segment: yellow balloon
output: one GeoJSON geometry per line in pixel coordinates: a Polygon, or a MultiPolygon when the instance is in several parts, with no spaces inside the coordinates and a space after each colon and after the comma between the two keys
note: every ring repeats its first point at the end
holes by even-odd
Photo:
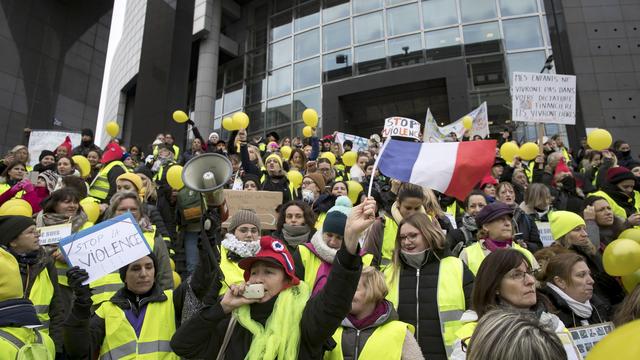
{"type": "Polygon", "coordinates": [[[120,128],[117,122],[113,121],[111,121],[107,123],[105,128],[108,135],[113,138],[117,137],[118,133],[119,135],[120,128]]]}
{"type": "Polygon", "coordinates": [[[529,161],[534,159],[538,156],[539,152],[539,148],[537,144],[532,142],[527,142],[521,146],[518,153],[520,158],[524,160],[529,161]]]}
{"type": "Polygon", "coordinates": [[[32,217],[33,213],[32,207],[27,201],[20,199],[10,199],[0,206],[0,216],[4,216],[9,215],[19,216],[32,217]]]}
{"type": "Polygon", "coordinates": [[[174,285],[174,289],[175,289],[180,285],[182,280],[181,279],[180,275],[177,272],[173,271],[172,273],[174,285]]]}
{"type": "Polygon", "coordinates": [[[318,123],[318,115],[315,109],[307,108],[303,113],[302,115],[305,125],[309,126],[313,128],[317,127],[318,123]]]}
{"type": "Polygon", "coordinates": [[[500,155],[504,160],[508,162],[512,162],[515,156],[518,154],[519,148],[515,143],[511,142],[505,142],[500,148],[500,155]]]}
{"type": "Polygon", "coordinates": [[[640,358],[640,343],[638,340],[638,335],[640,332],[640,319],[630,322],[617,328],[606,336],[595,345],[587,355],[586,360],[600,360],[623,359],[636,359],[640,358]]]}
{"type": "Polygon", "coordinates": [[[587,137],[587,142],[590,147],[594,150],[598,151],[607,149],[611,146],[612,142],[612,137],[610,133],[606,130],[602,129],[596,129],[590,133],[587,137]]]}
{"type": "Polygon", "coordinates": [[[630,239],[617,239],[607,245],[603,254],[603,263],[605,270],[609,275],[616,276],[623,276],[632,274],[640,268],[640,244],[630,239]]]}
{"type": "Polygon", "coordinates": [[[351,167],[352,166],[357,162],[357,153],[354,151],[347,151],[349,152],[345,152],[342,156],[342,160],[345,166],[351,167]]]}
{"type": "Polygon", "coordinates": [[[312,137],[313,135],[313,131],[312,127],[308,126],[305,126],[303,129],[303,136],[307,138],[312,137]]]}
{"type": "Polygon", "coordinates": [[[640,282],[640,269],[637,270],[631,274],[627,275],[621,277],[622,283],[625,289],[628,293],[631,293],[640,282]]]}
{"type": "Polygon", "coordinates": [[[303,176],[299,171],[295,170],[290,170],[287,174],[288,179],[291,185],[295,188],[299,188],[301,185],[303,178],[303,176]]]}
{"type": "Polygon", "coordinates": [[[289,146],[285,146],[287,145],[280,147],[280,152],[285,160],[289,160],[290,157],[292,152],[292,148],[289,146]]]}
{"type": "Polygon", "coordinates": [[[174,121],[175,121],[178,123],[184,123],[188,121],[189,119],[188,115],[183,111],[181,110],[178,110],[174,111],[172,116],[174,121]]]}
{"type": "Polygon", "coordinates": [[[175,261],[171,258],[169,258],[170,266],[173,271],[175,271],[175,261]]]}
{"type": "Polygon", "coordinates": [[[353,204],[355,205],[358,200],[358,195],[359,197],[360,193],[364,191],[363,186],[358,182],[352,180],[348,180],[350,181],[347,181],[348,192],[348,196],[352,203],[353,204]]]}
{"type": "Polygon", "coordinates": [[[183,167],[179,165],[172,165],[167,172],[167,176],[166,178],[168,183],[172,189],[177,190],[181,190],[184,185],[182,178],[182,173],[183,167]]]}
{"type": "Polygon", "coordinates": [[[237,112],[233,114],[232,119],[238,130],[247,128],[249,124],[249,118],[247,114],[243,112],[237,112]]]}
{"type": "Polygon", "coordinates": [[[80,201],[80,205],[87,216],[89,222],[95,223],[99,217],[100,213],[100,207],[98,203],[94,199],[90,198],[85,198],[80,201]]]}
{"type": "Polygon", "coordinates": [[[640,244],[640,229],[634,228],[629,228],[631,229],[624,230],[618,237],[618,238],[623,239],[628,239],[633,240],[640,244]]]}
{"type": "Polygon", "coordinates": [[[224,117],[222,121],[222,127],[226,130],[231,131],[236,130],[234,127],[233,119],[230,117],[224,117]]]}
{"type": "Polygon", "coordinates": [[[330,152],[325,152],[320,155],[320,158],[325,158],[329,160],[332,166],[334,166],[336,161],[336,158],[334,154],[330,152]]]}
{"type": "Polygon", "coordinates": [[[464,116],[462,122],[464,128],[468,130],[472,128],[473,124],[473,119],[471,116],[467,115],[468,116],[464,116]]]}
{"type": "Polygon", "coordinates": [[[74,155],[72,158],[77,167],[81,174],[81,177],[86,177],[90,174],[91,166],[87,158],[81,155],[74,155]]]}

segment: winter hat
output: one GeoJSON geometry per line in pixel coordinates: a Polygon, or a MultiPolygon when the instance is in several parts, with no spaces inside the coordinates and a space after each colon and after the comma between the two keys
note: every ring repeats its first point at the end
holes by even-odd
{"type": "Polygon", "coordinates": [[[220,139],[219,134],[216,132],[211,132],[209,135],[208,140],[211,141],[212,141],[212,137],[215,135],[218,139],[220,139]]]}
{"type": "Polygon", "coordinates": [[[254,210],[248,209],[240,209],[232,216],[228,230],[229,233],[233,233],[238,226],[245,224],[251,224],[257,227],[259,232],[261,232],[261,223],[259,218],[254,210]]]}
{"type": "Polygon", "coordinates": [[[486,224],[505,215],[513,216],[513,211],[514,211],[511,207],[504,203],[497,201],[484,207],[475,217],[476,224],[478,228],[481,228],[483,224],[486,224]]]}
{"type": "Polygon", "coordinates": [[[54,191],[59,179],[59,176],[54,171],[50,170],[45,170],[38,175],[38,178],[42,178],[45,181],[46,187],[49,192],[50,193],[54,191]]]}
{"type": "Polygon", "coordinates": [[[86,128],[84,129],[82,129],[81,134],[83,136],[90,136],[92,139],[94,136],[94,134],[92,129],[86,128]]]}
{"type": "Polygon", "coordinates": [[[119,160],[123,157],[123,152],[121,148],[117,143],[113,142],[110,142],[106,147],[103,154],[101,159],[101,163],[106,164],[112,161],[119,160]]]}
{"type": "Polygon", "coordinates": [[[271,159],[275,159],[279,164],[281,168],[283,167],[283,163],[282,158],[278,155],[274,153],[266,157],[265,162],[265,163],[271,159]]]}
{"type": "Polygon", "coordinates": [[[617,184],[625,180],[636,180],[633,174],[628,168],[621,166],[613,167],[608,170],[606,174],[606,179],[609,183],[613,184],[617,184]]]}
{"type": "Polygon", "coordinates": [[[3,276],[0,276],[0,301],[12,299],[19,299],[23,297],[23,288],[21,276],[19,270],[19,265],[15,257],[3,248],[0,247],[0,272],[3,276]]]}
{"type": "Polygon", "coordinates": [[[55,159],[55,153],[52,151],[48,150],[44,150],[40,153],[39,157],[39,161],[42,161],[43,158],[47,156],[53,156],[55,159]]]}
{"type": "MultiPolygon", "coordinates": [[[[126,274],[128,267],[132,264],[130,263],[119,269],[119,273],[121,280],[123,283],[125,282],[126,274]]],[[[154,265],[155,273],[158,274],[159,269],[157,259],[154,253],[150,252],[149,254],[145,255],[146,256],[150,257],[152,260],[154,265]]],[[[137,261],[136,259],[134,262],[137,261]]]]}
{"type": "Polygon", "coordinates": [[[347,218],[352,208],[352,204],[350,200],[347,196],[341,196],[336,199],[335,205],[328,211],[325,219],[323,225],[322,229],[323,233],[328,232],[343,236],[346,224],[347,218]]]}
{"type": "Polygon", "coordinates": [[[138,174],[142,174],[146,176],[147,178],[152,179],[153,179],[153,173],[150,169],[143,165],[141,166],[140,166],[134,170],[134,173],[138,174]]]}
{"type": "Polygon", "coordinates": [[[56,149],[60,147],[64,147],[67,149],[68,155],[71,155],[72,151],[72,145],[71,140],[69,136],[66,136],[66,137],[63,143],[59,145],[56,149]]]}
{"type": "Polygon", "coordinates": [[[487,176],[483,177],[480,183],[480,189],[483,189],[485,186],[490,184],[495,186],[498,185],[498,182],[493,176],[489,175],[485,175],[487,176]]]}
{"type": "Polygon", "coordinates": [[[243,259],[237,264],[244,270],[244,277],[245,281],[248,281],[250,277],[250,271],[253,264],[258,261],[268,261],[280,265],[291,280],[291,286],[297,286],[300,282],[299,278],[295,274],[294,262],[290,252],[287,248],[281,241],[270,236],[263,236],[260,240],[260,249],[255,256],[243,259]]]}
{"type": "Polygon", "coordinates": [[[143,187],[142,178],[141,180],[140,176],[134,173],[131,173],[127,172],[129,173],[124,173],[119,176],[116,180],[125,180],[129,181],[136,187],[139,192],[143,187]]]}
{"type": "Polygon", "coordinates": [[[319,189],[321,193],[324,189],[326,185],[324,178],[321,174],[317,173],[309,173],[305,175],[306,178],[310,178],[316,185],[319,189]]]}
{"type": "Polygon", "coordinates": [[[570,232],[575,228],[581,225],[585,225],[584,219],[575,213],[568,211],[554,211],[549,214],[550,229],[553,237],[556,241],[565,235],[570,232]]]}
{"type": "Polygon", "coordinates": [[[0,245],[8,246],[10,242],[14,241],[22,232],[31,226],[36,224],[30,217],[22,216],[6,215],[8,216],[0,216],[0,245]]]}
{"type": "Polygon", "coordinates": [[[280,137],[277,132],[273,131],[271,132],[269,132],[266,136],[266,138],[270,137],[270,136],[274,138],[276,142],[280,140],[280,137]]]}
{"type": "Polygon", "coordinates": [[[242,176],[242,180],[244,184],[245,183],[248,181],[253,181],[256,185],[256,186],[260,187],[260,181],[258,176],[254,174],[250,173],[246,173],[242,176]]]}

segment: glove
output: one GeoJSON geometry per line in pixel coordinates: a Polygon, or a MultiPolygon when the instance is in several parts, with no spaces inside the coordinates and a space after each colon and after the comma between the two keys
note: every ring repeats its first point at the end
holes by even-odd
{"type": "Polygon", "coordinates": [[[87,271],[76,266],[74,266],[67,271],[68,283],[73,292],[76,297],[76,301],[83,303],[91,303],[91,291],[88,285],[81,284],[89,278],[87,271]]]}

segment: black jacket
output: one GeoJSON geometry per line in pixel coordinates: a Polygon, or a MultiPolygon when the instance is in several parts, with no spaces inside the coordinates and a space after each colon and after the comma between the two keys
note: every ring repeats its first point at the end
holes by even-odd
{"type": "Polygon", "coordinates": [[[585,319],[590,324],[597,324],[609,321],[609,314],[611,311],[611,307],[604,303],[595,293],[590,301],[593,308],[591,317],[586,319],[580,317],[573,312],[566,301],[552,289],[546,286],[539,289],[539,291],[544,294],[551,304],[547,308],[548,312],[557,315],[567,328],[571,328],[585,326],[580,322],[585,319]]]}
{"type": "Polygon", "coordinates": [[[102,151],[92,140],[88,145],[83,142],[72,150],[72,154],[75,155],[81,155],[86,157],[90,151],[95,151],[99,153],[101,155],[102,151]]]}
{"type": "MultiPolygon", "coordinates": [[[[399,316],[399,320],[415,325],[415,336],[425,358],[430,359],[447,359],[440,326],[439,313],[437,303],[437,291],[439,274],[440,261],[432,252],[424,265],[418,270],[402,262],[402,266],[399,281],[399,302],[397,311],[399,316]]],[[[468,309],[471,304],[471,293],[474,277],[468,268],[464,264],[463,285],[465,297],[465,305],[468,309]]]]}
{"type": "MultiPolygon", "coordinates": [[[[357,287],[362,266],[361,257],[349,254],[343,247],[337,254],[326,285],[321,292],[307,302],[300,323],[301,336],[298,359],[322,359],[324,351],[334,347],[335,343],[331,337],[350,310],[353,296],[357,287]]],[[[204,308],[195,316],[177,330],[171,341],[171,346],[175,353],[185,358],[196,358],[215,359],[221,347],[231,316],[230,314],[225,314],[219,302],[215,304],[204,308]]],[[[232,333],[225,354],[225,359],[244,359],[250,348],[253,335],[238,323],[232,333]]],[[[251,315],[253,319],[264,325],[271,313],[275,302],[275,298],[265,304],[251,304],[251,315]]]]}
{"type": "Polygon", "coordinates": [[[540,238],[539,231],[535,223],[535,220],[530,216],[526,214],[523,210],[516,206],[514,213],[513,221],[516,226],[516,233],[520,233],[522,237],[521,239],[525,242],[529,251],[533,254],[534,252],[543,248],[543,245],[540,238]]]}

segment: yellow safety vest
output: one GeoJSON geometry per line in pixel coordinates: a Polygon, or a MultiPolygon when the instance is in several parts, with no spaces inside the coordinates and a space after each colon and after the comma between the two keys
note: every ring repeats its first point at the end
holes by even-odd
{"type": "MultiPolygon", "coordinates": [[[[177,145],[173,144],[172,146],[174,154],[174,161],[176,161],[177,162],[179,158],[180,149],[177,145]]],[[[153,153],[154,158],[157,158],[158,152],[158,145],[154,146],[153,153]]]]}
{"type": "MultiPolygon", "coordinates": [[[[486,257],[482,248],[480,242],[477,242],[466,248],[467,259],[468,261],[467,265],[473,274],[476,275],[481,264],[485,257],[486,257]]],[[[519,251],[529,260],[530,264],[534,264],[534,258],[530,251],[513,242],[512,244],[512,248],[519,251]]]]}
{"type": "MultiPolygon", "coordinates": [[[[362,360],[384,359],[387,360],[400,360],[402,357],[402,352],[407,330],[414,332],[414,327],[410,324],[395,320],[393,320],[377,327],[366,341],[365,346],[361,349],[356,349],[354,355],[355,359],[362,360]]],[[[331,352],[325,352],[324,356],[324,360],[343,360],[342,341],[343,328],[341,325],[332,336],[337,345],[331,352]]]]}
{"type": "MultiPolygon", "coordinates": [[[[55,266],[57,271],[58,279],[58,283],[61,285],[69,287],[68,286],[68,279],[66,273],[67,272],[69,268],[67,263],[63,261],[56,260],[55,262],[55,266]]],[[[80,230],[84,230],[92,226],[94,226],[94,223],[87,221],[81,228],[80,230]]]]}
{"type": "Polygon", "coordinates": [[[469,345],[469,341],[473,334],[477,326],[477,321],[472,321],[474,322],[469,322],[464,324],[456,333],[456,337],[462,341],[463,342],[468,346],[469,345]]]}
{"type": "MultiPolygon", "coordinates": [[[[0,194],[2,194],[7,191],[11,189],[11,187],[9,184],[3,183],[1,184],[0,185],[0,194]]],[[[20,190],[14,195],[12,199],[21,199],[25,192],[24,190],[20,190]]]]}
{"type": "MultiPolygon", "coordinates": [[[[627,215],[625,209],[618,205],[615,200],[614,200],[607,194],[604,191],[601,190],[594,192],[587,195],[588,197],[591,196],[599,196],[603,198],[608,202],[611,207],[613,212],[615,215],[624,219],[627,219],[627,215]]],[[[638,205],[636,201],[636,203],[636,208],[638,205]]]]}
{"type": "Polygon", "coordinates": [[[228,288],[227,284],[231,285],[239,283],[244,282],[244,270],[239,267],[238,264],[228,259],[228,251],[224,246],[220,246],[221,261],[220,262],[220,268],[223,273],[225,278],[225,282],[222,282],[222,285],[218,295],[222,296],[227,292],[228,288]]]}
{"type": "MultiPolygon", "coordinates": [[[[119,290],[123,287],[123,283],[120,277],[119,271],[115,271],[107,275],[90,283],[90,286],[92,294],[91,298],[94,306],[98,306],[103,303],[108,302],[115,294],[119,290]]],[[[143,232],[143,235],[152,251],[153,252],[155,244],[155,229],[151,232],[143,232]]]]}
{"type": "MultiPolygon", "coordinates": [[[[437,301],[441,331],[447,356],[450,356],[453,350],[453,345],[456,339],[456,333],[462,326],[460,319],[466,308],[464,291],[463,286],[463,272],[464,266],[462,261],[458,258],[450,256],[440,260],[437,293],[437,301]]],[[[390,265],[382,269],[389,290],[386,299],[392,302],[397,310],[399,303],[399,281],[400,271],[396,271],[394,276],[393,266],[390,265]]]]}
{"type": "Polygon", "coordinates": [[[31,346],[31,351],[27,352],[35,358],[46,360],[54,360],[56,354],[55,345],[52,339],[45,333],[35,329],[23,327],[0,327],[0,353],[4,359],[16,359],[18,355],[19,350],[25,346],[31,346]]]}
{"type": "Polygon", "coordinates": [[[391,261],[396,244],[396,239],[398,231],[398,225],[393,218],[385,215],[385,220],[383,237],[382,252],[382,259],[386,259],[387,261],[391,261]]]}
{"type": "Polygon", "coordinates": [[[45,268],[37,276],[31,288],[29,295],[29,299],[33,304],[39,319],[43,326],[42,330],[45,334],[49,333],[50,316],[49,315],[50,304],[54,294],[54,288],[49,275],[47,268],[45,268]]]}
{"type": "Polygon", "coordinates": [[[316,221],[315,226],[314,224],[316,230],[321,231],[325,218],[326,220],[327,213],[325,212],[321,213],[320,213],[317,218],[316,221]]]}
{"type": "MultiPolygon", "coordinates": [[[[323,261],[307,247],[303,245],[298,245],[298,252],[305,270],[305,274],[304,279],[300,279],[306,283],[313,289],[316,282],[317,277],[317,273],[323,261]]],[[[369,266],[373,259],[373,254],[366,254],[362,256],[363,266],[369,266]]]]}
{"type": "Polygon", "coordinates": [[[175,324],[175,311],[173,303],[173,292],[168,290],[163,292],[167,296],[167,300],[160,302],[152,302],[148,304],[139,338],[137,337],[134,329],[128,321],[124,312],[121,308],[109,301],[102,304],[95,314],[105,321],[105,336],[100,349],[100,359],[108,360],[145,359],[180,359],[170,348],[170,341],[176,329],[175,324]]]}
{"type": "Polygon", "coordinates": [[[118,161],[113,161],[108,164],[103,168],[100,171],[96,177],[90,185],[89,196],[102,200],[106,199],[110,190],[110,186],[108,178],[108,174],[111,169],[116,166],[120,166],[126,173],[128,170],[122,161],[116,160],[118,161]]]}

